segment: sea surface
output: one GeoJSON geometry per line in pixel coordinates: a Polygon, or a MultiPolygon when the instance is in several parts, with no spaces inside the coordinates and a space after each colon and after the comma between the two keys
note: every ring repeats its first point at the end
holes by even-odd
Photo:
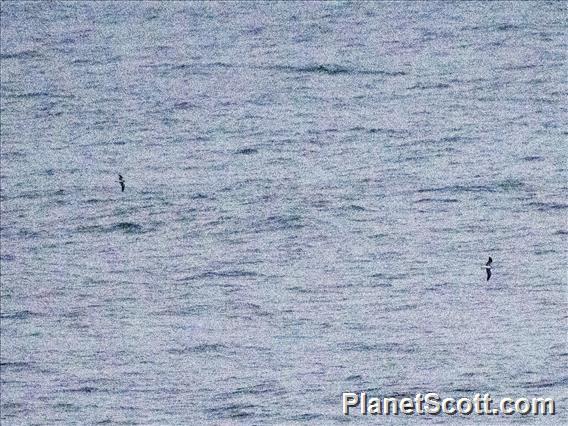
{"type": "Polygon", "coordinates": [[[339,424],[346,423],[447,424],[568,423],[567,270],[567,2],[501,2],[277,3],[1,2],[1,425],[54,424],[339,424]],[[555,397],[557,416],[429,416],[365,417],[342,414],[341,393],[366,391],[372,396],[409,396],[432,391],[453,398],[489,393],[494,397],[555,397]],[[487,283],[483,264],[493,257],[493,275],[487,283]],[[123,174],[127,189],[121,193],[117,174],[123,174]]]}

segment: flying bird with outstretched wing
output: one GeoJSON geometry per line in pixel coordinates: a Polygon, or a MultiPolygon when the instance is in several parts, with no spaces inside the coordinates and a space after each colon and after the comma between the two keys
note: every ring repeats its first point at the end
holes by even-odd
{"type": "Polygon", "coordinates": [[[124,192],[125,188],[125,182],[123,177],[120,173],[119,175],[119,179],[118,182],[120,183],[122,192],[124,192]]]}

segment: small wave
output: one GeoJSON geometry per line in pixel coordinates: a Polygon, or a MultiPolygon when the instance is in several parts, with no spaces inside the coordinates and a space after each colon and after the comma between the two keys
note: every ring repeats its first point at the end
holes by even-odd
{"type": "Polygon", "coordinates": [[[408,131],[404,130],[387,128],[372,128],[367,131],[372,134],[383,134],[392,137],[400,137],[404,136],[408,134],[408,131]]]}
{"type": "Polygon", "coordinates": [[[100,231],[104,228],[103,227],[98,225],[82,225],[77,228],[77,230],[78,232],[83,233],[99,232],[100,231]]]}
{"type": "Polygon", "coordinates": [[[205,194],[201,193],[197,193],[190,196],[190,199],[194,200],[201,199],[206,199],[210,198],[205,194]]]}
{"type": "Polygon", "coordinates": [[[395,71],[373,70],[352,68],[334,64],[320,64],[318,65],[299,66],[287,65],[273,65],[265,68],[268,68],[287,72],[304,73],[314,73],[332,75],[348,74],[353,75],[373,75],[396,76],[401,76],[406,75],[406,72],[400,71],[395,71]]]}
{"type": "Polygon", "coordinates": [[[375,273],[370,275],[370,278],[388,280],[388,281],[400,279],[402,277],[399,275],[393,274],[379,273],[375,273]]]}
{"type": "Polygon", "coordinates": [[[93,65],[94,63],[94,62],[88,59],[78,58],[79,59],[74,59],[71,63],[74,65],[93,65]]]}
{"type": "Polygon", "coordinates": [[[459,386],[452,389],[451,392],[455,394],[473,394],[478,390],[475,388],[463,387],[459,387],[459,386]]]}
{"type": "Polygon", "coordinates": [[[369,352],[398,353],[410,353],[414,352],[414,349],[405,345],[398,343],[370,344],[358,342],[359,343],[349,342],[338,344],[341,349],[345,351],[364,352],[369,352]]]}
{"type": "Polygon", "coordinates": [[[35,239],[39,238],[42,234],[40,232],[36,231],[27,228],[23,228],[18,231],[18,236],[22,237],[23,238],[35,239]]]}
{"type": "Polygon", "coordinates": [[[361,206],[353,204],[352,204],[348,206],[349,211],[350,210],[357,211],[366,211],[367,209],[361,206]]]}
{"type": "Polygon", "coordinates": [[[78,393],[91,393],[99,390],[100,389],[90,386],[81,386],[83,387],[76,388],[72,388],[64,389],[63,392],[78,393]]]}
{"type": "Polygon", "coordinates": [[[120,231],[127,233],[143,233],[143,227],[139,224],[128,222],[121,222],[116,224],[108,226],[98,225],[83,225],[78,227],[76,231],[83,233],[111,232],[120,231]]]}
{"type": "Polygon", "coordinates": [[[4,96],[8,99],[24,99],[31,98],[48,97],[51,95],[50,94],[46,92],[26,92],[28,93],[11,94],[7,94],[4,96]]]}
{"type": "Polygon", "coordinates": [[[185,101],[183,102],[179,102],[175,104],[174,103],[174,108],[180,110],[187,110],[191,109],[196,108],[196,105],[190,102],[185,101]]]}
{"type": "Polygon", "coordinates": [[[467,185],[469,186],[461,185],[455,185],[451,186],[432,188],[425,188],[415,191],[419,193],[436,192],[492,192],[496,192],[495,189],[488,186],[480,185],[467,185]]]}
{"type": "Polygon", "coordinates": [[[430,188],[425,188],[417,190],[416,193],[441,192],[454,192],[458,193],[477,192],[486,192],[509,191],[517,190],[524,187],[525,185],[521,180],[511,179],[507,179],[497,183],[493,186],[481,185],[456,185],[444,187],[430,188]]]}
{"type": "Polygon", "coordinates": [[[209,271],[199,274],[187,277],[182,280],[185,281],[190,281],[206,279],[215,278],[227,278],[250,277],[255,277],[260,276],[256,273],[251,271],[239,270],[232,270],[228,271],[209,271]]]}
{"type": "Polygon", "coordinates": [[[440,83],[428,84],[418,83],[413,86],[409,87],[408,90],[412,90],[417,89],[421,90],[434,89],[443,89],[448,88],[451,86],[449,84],[445,83],[440,83]]]}
{"type": "Polygon", "coordinates": [[[396,312],[410,310],[414,310],[419,306],[416,304],[402,304],[404,305],[388,307],[390,306],[385,307],[385,311],[388,312],[396,312]]]}
{"type": "Polygon", "coordinates": [[[521,71],[535,68],[538,66],[535,64],[522,64],[520,65],[512,65],[504,67],[501,69],[508,71],[515,71],[519,70],[521,71]]]}
{"type": "Polygon", "coordinates": [[[207,65],[207,66],[212,67],[221,68],[225,68],[227,69],[239,67],[239,65],[235,65],[227,63],[221,62],[215,62],[207,65]]]}
{"type": "Polygon", "coordinates": [[[302,414],[294,415],[289,418],[292,422],[308,423],[308,422],[323,418],[324,416],[323,414],[315,413],[304,413],[302,414]]]}
{"type": "Polygon", "coordinates": [[[270,382],[265,382],[254,385],[240,387],[231,392],[227,392],[225,395],[230,398],[237,396],[244,395],[260,395],[272,393],[273,394],[278,394],[281,392],[277,389],[279,384],[275,381],[268,381],[270,382]]]}
{"type": "Polygon", "coordinates": [[[235,154],[249,155],[258,153],[258,150],[254,148],[244,148],[236,151],[235,154]]]}
{"type": "Polygon", "coordinates": [[[503,31],[518,30],[522,27],[517,26],[519,25],[511,24],[500,24],[495,27],[497,31],[503,31]]]}
{"type": "Polygon", "coordinates": [[[416,203],[424,203],[433,202],[448,203],[452,203],[459,202],[459,200],[454,198],[424,198],[417,200],[416,203]]]}
{"type": "Polygon", "coordinates": [[[540,211],[551,211],[557,210],[564,209],[568,208],[568,204],[555,203],[551,202],[552,203],[540,202],[532,202],[527,205],[533,207],[535,207],[540,211]]]}
{"type": "Polygon", "coordinates": [[[177,310],[168,309],[156,312],[155,314],[161,316],[197,316],[206,314],[208,312],[209,306],[201,304],[177,310]]]}
{"type": "Polygon", "coordinates": [[[22,50],[24,51],[17,52],[0,54],[0,59],[4,60],[9,59],[29,59],[40,56],[39,52],[35,50],[22,50]]]}
{"type": "Polygon", "coordinates": [[[0,260],[3,261],[13,261],[17,258],[14,255],[10,254],[0,254],[0,260]]]}
{"type": "Polygon", "coordinates": [[[210,409],[209,412],[214,418],[223,418],[242,419],[242,418],[254,416],[258,410],[257,406],[249,404],[245,404],[235,403],[236,404],[221,405],[223,406],[210,409]]]}
{"type": "MultiPolygon", "coordinates": [[[[369,75],[392,76],[403,76],[408,74],[399,70],[393,71],[364,69],[349,67],[336,64],[291,65],[282,65],[278,64],[268,65],[236,64],[232,64],[221,62],[214,62],[200,66],[207,68],[236,69],[240,68],[249,69],[272,70],[294,73],[307,73],[331,75],[369,75]]],[[[179,70],[185,70],[189,69],[194,72],[199,72],[195,69],[201,67],[191,64],[180,64],[174,65],[170,64],[166,64],[170,69],[179,70]]]]}
{"type": "Polygon", "coordinates": [[[116,230],[120,230],[133,233],[137,233],[141,231],[143,229],[141,225],[135,223],[127,222],[120,222],[110,227],[109,230],[113,231],[116,230]]]}
{"type": "Polygon", "coordinates": [[[32,364],[28,362],[16,361],[11,362],[7,361],[8,362],[0,362],[0,369],[3,371],[10,370],[14,370],[18,372],[24,371],[25,370],[32,366],[32,364]]]}
{"type": "Polygon", "coordinates": [[[302,228],[305,226],[302,222],[302,217],[298,215],[291,215],[289,216],[271,216],[267,218],[264,222],[265,227],[260,227],[259,232],[268,228],[268,230],[298,229],[302,228]]]}
{"type": "Polygon", "coordinates": [[[524,183],[520,180],[516,179],[506,179],[496,184],[496,186],[501,189],[505,191],[520,189],[520,188],[524,187],[524,183]]]}
{"type": "Polygon", "coordinates": [[[550,249],[543,249],[545,250],[536,249],[534,252],[535,255],[544,255],[554,253],[556,253],[556,250],[550,249]]]}
{"type": "Polygon", "coordinates": [[[171,354],[176,354],[201,353],[219,353],[228,348],[222,344],[200,344],[198,345],[192,346],[176,349],[169,349],[167,352],[171,354]]]}
{"type": "Polygon", "coordinates": [[[359,381],[363,380],[363,377],[361,375],[357,374],[355,375],[351,375],[349,376],[344,380],[349,381],[359,381]]]}
{"type": "Polygon", "coordinates": [[[531,382],[525,382],[524,386],[528,388],[536,389],[543,388],[551,388],[559,386],[560,387],[564,387],[567,383],[568,385],[568,377],[563,377],[565,378],[561,378],[558,380],[546,380],[531,382]]]}
{"type": "Polygon", "coordinates": [[[91,198],[84,201],[88,204],[94,204],[99,203],[105,201],[102,199],[95,198],[91,198]]]}
{"type": "Polygon", "coordinates": [[[300,293],[313,293],[313,290],[308,289],[300,286],[292,286],[286,288],[287,290],[300,293]]]}
{"type": "Polygon", "coordinates": [[[448,136],[442,137],[439,141],[439,142],[448,143],[467,142],[473,141],[472,140],[472,138],[454,135],[455,136],[448,136]]]}
{"type": "Polygon", "coordinates": [[[0,318],[4,319],[23,320],[28,319],[34,317],[40,317],[43,315],[29,310],[21,310],[23,311],[19,311],[11,313],[7,313],[3,312],[0,314],[0,318]]]}
{"type": "Polygon", "coordinates": [[[193,352],[199,353],[210,352],[219,352],[224,350],[228,347],[222,344],[201,344],[190,348],[192,353],[193,352]]]}
{"type": "Polygon", "coordinates": [[[43,97],[50,98],[60,98],[71,99],[75,97],[71,95],[67,95],[57,94],[46,92],[26,92],[28,93],[8,94],[4,96],[8,99],[22,99],[43,98],[43,97]]]}
{"type": "Polygon", "coordinates": [[[535,161],[542,161],[543,159],[542,157],[538,156],[526,156],[528,157],[523,157],[522,160],[530,162],[535,161]]]}
{"type": "Polygon", "coordinates": [[[259,305],[257,305],[253,303],[245,303],[240,306],[240,309],[245,310],[249,312],[253,312],[256,317],[260,316],[263,317],[272,316],[272,313],[265,310],[259,305]]]}

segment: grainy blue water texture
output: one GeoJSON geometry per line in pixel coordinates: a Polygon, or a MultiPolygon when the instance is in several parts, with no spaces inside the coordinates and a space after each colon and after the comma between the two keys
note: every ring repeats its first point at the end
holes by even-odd
{"type": "Polygon", "coordinates": [[[397,3],[273,3],[1,2],[1,425],[48,424],[312,424],[365,423],[428,424],[567,423],[567,163],[566,2],[480,3],[409,2],[397,3]],[[555,397],[557,416],[451,416],[345,417],[340,410],[343,391],[366,391],[372,396],[408,396],[433,391],[447,398],[489,393],[494,397],[555,397]],[[493,256],[493,277],[486,283],[483,264],[493,256]],[[120,192],[118,172],[126,179],[126,191],[120,192]]]}

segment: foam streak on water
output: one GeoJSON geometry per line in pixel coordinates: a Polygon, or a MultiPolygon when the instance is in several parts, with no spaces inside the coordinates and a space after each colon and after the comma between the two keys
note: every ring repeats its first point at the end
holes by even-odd
{"type": "MultiPolygon", "coordinates": [[[[431,391],[456,397],[488,392],[496,396],[547,396],[566,406],[566,307],[566,3],[482,3],[274,3],[3,2],[1,8],[1,424],[73,423],[186,424],[341,423],[341,392],[367,390],[381,397],[431,391]],[[493,256],[493,277],[485,283],[484,262],[493,256]],[[118,172],[126,178],[126,192],[120,193],[118,172]]],[[[502,417],[477,419],[438,417],[439,423],[507,421],[502,417]]],[[[551,421],[566,422],[563,410],[551,421]]],[[[418,418],[400,418],[396,421],[411,424],[418,418]]]]}

